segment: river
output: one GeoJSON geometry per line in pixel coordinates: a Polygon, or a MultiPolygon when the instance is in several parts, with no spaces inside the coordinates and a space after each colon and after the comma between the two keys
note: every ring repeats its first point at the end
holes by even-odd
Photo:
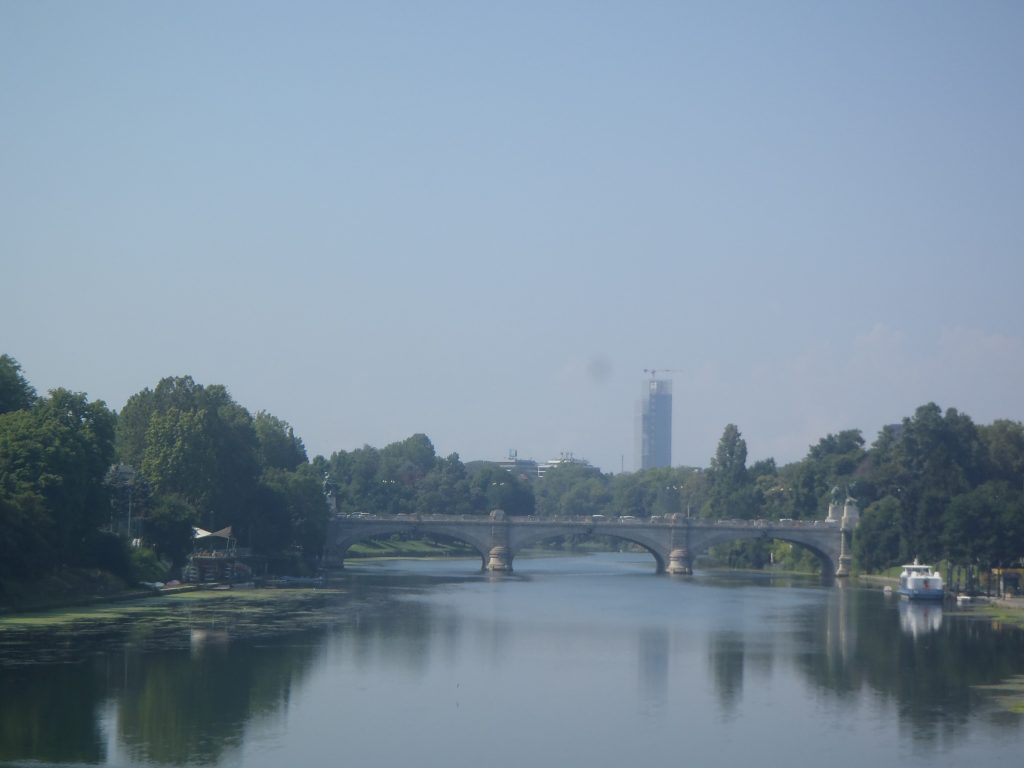
{"type": "Polygon", "coordinates": [[[331,589],[197,593],[0,621],[0,765],[201,766],[429,765],[478,768],[653,765],[821,767],[1018,765],[1024,750],[1024,727],[1019,686],[1024,675],[1024,633],[971,612],[913,605],[855,585],[825,586],[802,578],[707,572],[690,577],[655,576],[651,558],[638,554],[599,554],[583,557],[517,558],[515,575],[488,576],[471,560],[356,562],[331,589]]]}

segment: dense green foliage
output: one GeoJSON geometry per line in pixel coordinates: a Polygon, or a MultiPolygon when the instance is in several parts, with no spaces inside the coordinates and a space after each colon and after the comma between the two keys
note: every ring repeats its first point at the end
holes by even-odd
{"type": "Polygon", "coordinates": [[[114,416],[101,401],[89,402],[84,394],[56,389],[45,398],[34,399],[30,407],[0,414],[0,540],[5,551],[0,561],[0,579],[35,574],[59,564],[104,565],[105,542],[97,535],[110,502],[102,480],[114,457],[113,446],[114,416]]]}
{"type": "Polygon", "coordinates": [[[308,461],[302,443],[286,423],[262,411],[254,416],[232,400],[224,386],[201,386],[188,377],[168,378],[130,398],[120,414],[113,414],[102,401],[89,401],[84,394],[57,389],[40,399],[21,375],[19,364],[4,354],[0,362],[0,584],[31,580],[60,567],[97,567],[131,580],[140,573],[140,562],[150,574],[156,557],[167,566],[179,566],[191,551],[193,525],[213,530],[230,526],[239,544],[268,558],[287,556],[297,563],[314,564],[323,548],[328,514],[321,490],[322,476],[308,461]]]}
{"type": "MultiPolygon", "coordinates": [[[[737,425],[727,425],[707,468],[669,468],[611,475],[582,462],[567,461],[547,470],[543,477],[515,475],[490,462],[463,463],[457,454],[439,457],[427,435],[419,434],[379,449],[369,446],[309,460],[302,442],[287,423],[263,411],[251,414],[220,385],[202,386],[188,377],[166,378],[131,397],[118,415],[82,394],[59,389],[39,398],[11,357],[0,354],[0,582],[31,579],[65,565],[95,567],[130,576],[133,562],[180,564],[191,550],[193,525],[213,530],[230,526],[240,545],[273,562],[291,561],[312,569],[324,549],[329,514],[484,515],[497,508],[513,516],[572,517],[597,515],[654,518],[677,514],[697,518],[821,520],[835,492],[854,495],[864,513],[853,543],[857,563],[865,570],[881,569],[917,557],[983,566],[1016,564],[1024,553],[1024,424],[1003,420],[979,427],[965,414],[928,403],[897,425],[886,427],[869,448],[858,429],[825,436],[799,461],[779,468],[771,458],[747,466],[747,446],[737,425]],[[149,550],[126,555],[129,541],[149,550]]],[[[771,561],[801,568],[812,560],[790,545],[745,542],[712,553],[730,565],[759,566],[771,561]]]]}
{"type": "Polygon", "coordinates": [[[30,408],[35,401],[36,397],[35,391],[29,384],[22,374],[18,362],[6,354],[0,354],[0,414],[30,408]]]}
{"type": "Polygon", "coordinates": [[[279,557],[290,552],[312,563],[322,551],[328,513],[320,491],[321,479],[308,461],[303,444],[287,423],[262,411],[254,416],[234,401],[223,385],[201,386],[188,377],[162,379],[153,390],[146,389],[131,397],[118,417],[116,439],[119,461],[138,470],[139,478],[148,490],[148,502],[140,512],[142,536],[161,552],[178,563],[189,549],[192,525],[215,531],[230,526],[238,543],[266,557],[279,557]]]}

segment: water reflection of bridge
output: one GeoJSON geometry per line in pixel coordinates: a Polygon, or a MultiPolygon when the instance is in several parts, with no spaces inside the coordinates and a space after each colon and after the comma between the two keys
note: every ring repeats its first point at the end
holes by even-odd
{"type": "Polygon", "coordinates": [[[331,520],[328,534],[327,563],[342,568],[348,548],[359,542],[399,534],[457,540],[469,545],[480,555],[483,570],[511,571],[516,555],[528,547],[559,537],[603,536],[623,540],[640,546],[654,557],[657,573],[692,574],[693,558],[714,546],[738,540],[779,540],[807,548],[821,561],[823,575],[846,576],[849,571],[849,528],[845,521],[698,520],[678,515],[653,520],[625,519],[594,520],[590,518],[552,519],[508,517],[498,510],[485,517],[463,516],[336,516],[331,520]]]}

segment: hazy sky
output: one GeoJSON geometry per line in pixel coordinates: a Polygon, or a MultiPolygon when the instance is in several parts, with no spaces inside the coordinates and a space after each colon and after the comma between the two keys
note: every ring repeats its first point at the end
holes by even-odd
{"type": "Polygon", "coordinates": [[[171,374],[226,385],[240,405],[288,420],[313,454],[388,444],[423,431],[442,455],[498,459],[510,449],[541,461],[569,451],[609,471],[634,468],[636,404],[648,369],[674,369],[674,464],[707,465],[727,422],[739,425],[752,459],[797,460],[826,433],[859,427],[868,439],[929,401],[964,411],[979,423],[1024,418],[1024,5],[1014,2],[323,2],[0,2],[0,351],[14,356],[39,392],[63,385],[120,409],[129,396],[171,374]]]}

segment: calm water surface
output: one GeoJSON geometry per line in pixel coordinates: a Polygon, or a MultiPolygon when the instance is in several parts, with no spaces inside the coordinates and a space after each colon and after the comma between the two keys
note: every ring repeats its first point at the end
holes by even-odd
{"type": "Polygon", "coordinates": [[[836,766],[962,766],[972,761],[1018,766],[1024,750],[1024,720],[1000,685],[1019,683],[1024,672],[1024,634],[966,613],[901,603],[876,591],[757,576],[699,574],[689,579],[655,576],[649,556],[608,554],[577,558],[519,559],[515,576],[493,578],[475,571],[475,561],[400,561],[352,566],[334,590],[189,595],[105,608],[71,624],[0,620],[0,764],[138,766],[442,765],[447,766],[630,766],[640,764],[836,766]]]}

